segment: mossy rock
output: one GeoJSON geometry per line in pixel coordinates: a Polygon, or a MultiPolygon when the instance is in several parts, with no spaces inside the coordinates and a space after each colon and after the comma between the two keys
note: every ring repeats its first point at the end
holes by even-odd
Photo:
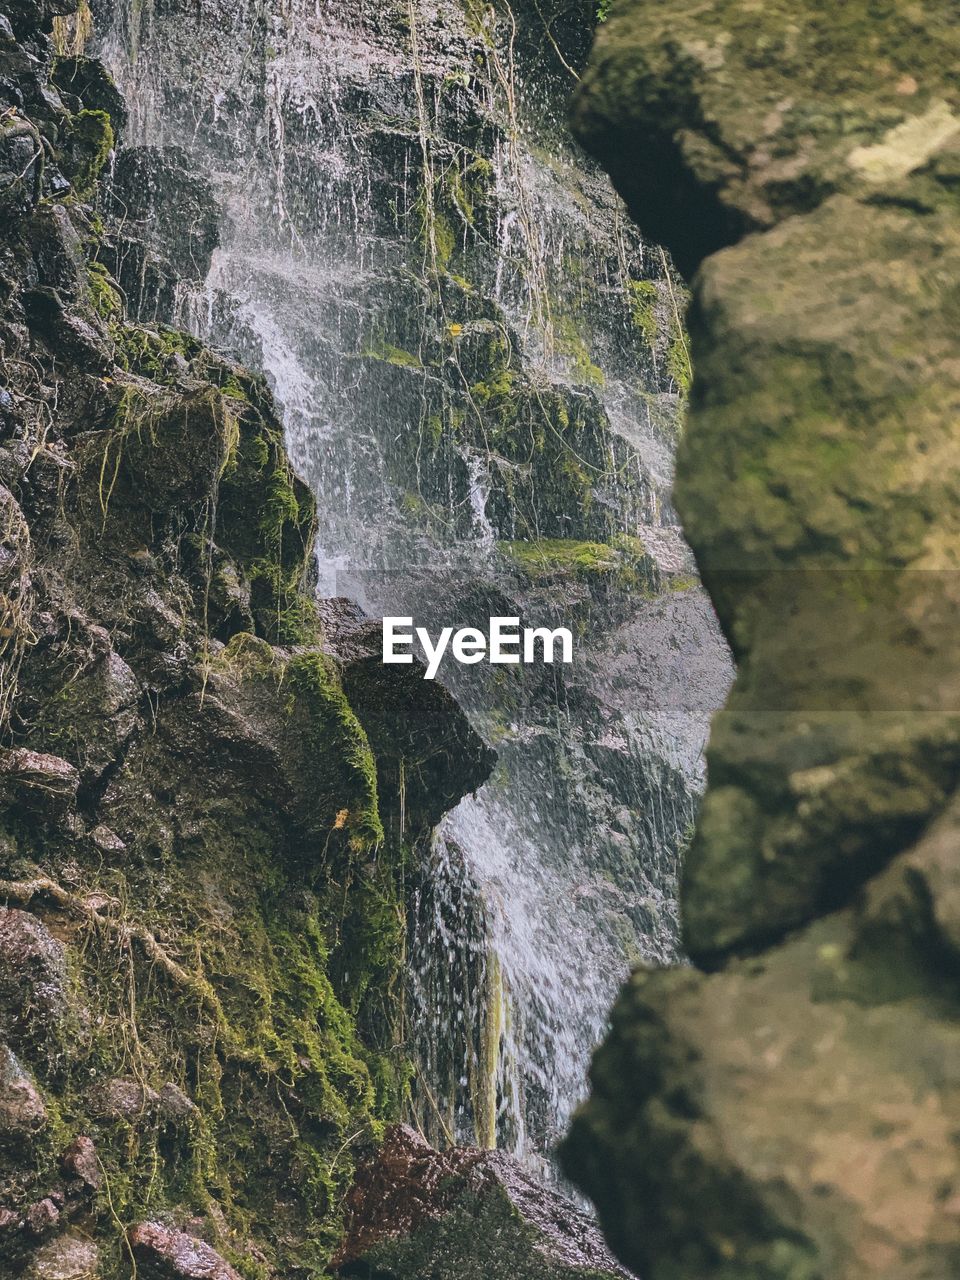
{"type": "Polygon", "coordinates": [[[628,1280],[589,1219],[556,1193],[532,1181],[511,1158],[498,1153],[458,1148],[438,1153],[410,1129],[399,1125],[390,1129],[380,1153],[361,1168],[348,1202],[347,1235],[335,1261],[336,1274],[356,1280],[417,1280],[426,1275],[445,1280],[628,1280]]]}
{"type": "Polygon", "coordinates": [[[72,183],[77,194],[81,197],[90,197],[114,146],[114,131],[110,115],[104,110],[91,110],[83,109],[70,119],[62,140],[59,157],[65,173],[72,183]]]}
{"type": "Polygon", "coordinates": [[[674,4],[652,6],[627,0],[615,5],[599,31],[593,57],[577,93],[573,121],[583,140],[608,169],[644,231],[671,250],[679,266],[691,276],[702,259],[752,232],[813,208],[834,193],[878,191],[923,166],[960,131],[960,95],[950,69],[960,55],[960,37],[949,5],[940,0],[905,6],[853,0],[839,11],[818,0],[799,6],[780,0],[757,7],[726,0],[713,0],[693,11],[674,4]]]}

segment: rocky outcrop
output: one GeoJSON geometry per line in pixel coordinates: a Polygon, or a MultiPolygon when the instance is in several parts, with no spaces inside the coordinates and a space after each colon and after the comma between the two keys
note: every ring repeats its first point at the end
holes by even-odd
{"type": "Polygon", "coordinates": [[[622,1257],[658,1277],[945,1277],[957,1273],[960,1199],[956,1057],[955,824],[951,816],[960,769],[960,719],[956,714],[957,373],[951,302],[960,242],[955,196],[960,113],[953,71],[958,36],[947,5],[739,5],[718,0],[703,6],[619,4],[600,38],[575,111],[582,135],[612,171],[641,225],[664,241],[694,280],[690,327],[696,376],[675,491],[687,534],[739,664],[738,681],[710,739],[708,792],[682,886],[685,942],[705,973],[638,975],[618,1006],[612,1038],[596,1060],[594,1094],[567,1143],[567,1166],[592,1193],[622,1257]]]}
{"type": "MultiPolygon", "coordinates": [[[[217,236],[210,188],[173,153],[144,151],[117,164],[110,202],[97,185],[127,116],[102,63],[65,49],[70,0],[21,3],[0,23],[0,835],[0,1275],[38,1280],[110,1280],[138,1268],[143,1276],[317,1275],[331,1254],[356,1152],[372,1148],[399,1106],[407,1070],[399,1034],[399,973],[404,941],[404,868],[433,816],[485,777],[493,760],[448,697],[430,711],[459,753],[452,781],[433,763],[441,809],[421,807],[387,837],[381,818],[377,761],[326,643],[313,589],[314,498],[290,465],[267,385],[182,332],[132,319],[166,307],[178,283],[205,270],[217,236]],[[163,222],[155,203],[157,185],[174,183],[195,235],[163,222]]],[[[390,716],[381,708],[376,733],[385,757],[391,752],[390,716]]],[[[403,724],[418,713],[399,693],[389,706],[403,724]]]]}
{"type": "Polygon", "coordinates": [[[347,1235],[333,1262],[337,1275],[363,1280],[416,1280],[428,1274],[438,1280],[462,1280],[467,1276],[493,1280],[627,1280],[627,1275],[610,1254],[596,1225],[562,1196],[532,1181],[513,1159],[500,1153],[458,1147],[438,1153],[409,1127],[395,1126],[389,1131],[375,1160],[361,1168],[348,1202],[347,1235]]]}

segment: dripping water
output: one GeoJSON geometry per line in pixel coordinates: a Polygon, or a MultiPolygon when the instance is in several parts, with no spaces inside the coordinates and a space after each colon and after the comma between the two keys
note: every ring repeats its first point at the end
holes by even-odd
{"type": "Polygon", "coordinates": [[[702,592],[688,586],[694,572],[673,521],[669,490],[680,393],[668,370],[671,286],[662,257],[639,241],[605,182],[565,136],[563,71],[530,76],[522,20],[476,3],[407,1],[389,14],[359,0],[256,0],[230,8],[131,1],[104,39],[104,49],[132,109],[127,144],[181,145],[210,180],[225,216],[222,242],[203,286],[179,289],[177,322],[266,372],[282,412],[292,461],[318,495],[320,592],[358,596],[369,610],[429,616],[478,596],[547,617],[570,607],[583,622],[582,654],[571,678],[538,677],[524,689],[457,671],[444,673],[475,726],[500,754],[494,778],[445,817],[425,850],[410,910],[409,1006],[417,1120],[433,1139],[505,1146],[549,1177],[549,1153],[586,1088],[586,1061],[603,1034],[610,1003],[631,962],[668,963],[677,958],[676,890],[679,860],[698,802],[706,721],[724,696],[730,668],[702,592]],[[651,571],[596,604],[578,581],[530,586],[502,547],[534,536],[647,548],[651,571]],[[525,481],[525,462],[496,451],[497,411],[522,386],[531,412],[524,428],[548,441],[582,423],[590,454],[567,440],[559,465],[581,485],[582,508],[525,481]]]}

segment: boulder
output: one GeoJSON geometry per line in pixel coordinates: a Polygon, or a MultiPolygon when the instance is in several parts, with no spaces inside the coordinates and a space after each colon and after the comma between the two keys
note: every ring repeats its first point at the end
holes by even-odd
{"type": "Polygon", "coordinates": [[[343,1277],[375,1277],[379,1280],[507,1280],[613,1280],[629,1275],[613,1258],[594,1222],[563,1197],[527,1176],[516,1161],[500,1153],[462,1147],[439,1153],[407,1126],[392,1126],[379,1153],[360,1170],[347,1204],[347,1235],[334,1261],[334,1269],[343,1277]]]}
{"type": "Polygon", "coordinates": [[[78,1182],[88,1191],[98,1191],[102,1184],[103,1176],[93,1139],[82,1135],[76,1138],[67,1148],[61,1157],[61,1170],[67,1178],[78,1182]]]}
{"type": "Polygon", "coordinates": [[[79,98],[87,109],[103,111],[109,115],[115,137],[121,133],[127,122],[127,110],[121,93],[101,59],[78,55],[68,55],[57,58],[52,75],[52,82],[63,95],[79,98]]]}
{"type": "Polygon", "coordinates": [[[55,1230],[60,1221],[60,1208],[50,1196],[45,1198],[29,1206],[25,1215],[25,1225],[31,1235],[42,1238],[47,1237],[55,1230]]]}
{"type": "Polygon", "coordinates": [[[175,1127],[184,1125],[198,1114],[198,1109],[196,1105],[175,1083],[169,1081],[160,1089],[158,1101],[158,1112],[162,1121],[175,1127]]]}
{"type": "Polygon", "coordinates": [[[28,810],[53,820],[61,819],[75,806],[80,780],[77,769],[69,762],[61,757],[25,748],[14,748],[0,754],[0,786],[14,802],[28,810]]]}
{"type": "Polygon", "coordinates": [[[98,1119],[108,1121],[124,1120],[128,1123],[136,1123],[156,1116],[160,1101],[159,1093],[137,1080],[116,1078],[97,1083],[88,1093],[87,1104],[91,1115],[98,1119]]]}
{"type": "Polygon", "coordinates": [[[60,686],[35,721],[33,740],[39,745],[61,754],[77,767],[82,784],[88,785],[96,781],[119,757],[139,724],[138,703],[141,691],[139,683],[131,669],[115,651],[110,649],[60,686]]]}
{"type": "Polygon", "coordinates": [[[377,763],[381,811],[386,821],[403,819],[410,831],[431,828],[466,795],[478,789],[489,777],[498,758],[473,728],[457,701],[439,680],[425,681],[423,664],[383,666],[382,658],[382,624],[353,618],[341,607],[336,625],[330,628],[336,602],[327,602],[327,639],[339,661],[344,690],[370,741],[377,763]]]}
{"type": "Polygon", "coordinates": [[[946,1280],[960,1273],[960,1024],[949,1011],[960,959],[956,936],[960,859],[960,815],[955,814],[873,883],[855,908],[818,921],[761,959],[739,960],[710,976],[691,969],[637,973],[617,1002],[611,1035],[594,1060],[591,1098],[578,1115],[563,1151],[566,1170],[596,1199],[608,1238],[619,1256],[645,1276],[769,1280],[829,1276],[833,1280],[946,1280]]]}
{"type": "Polygon", "coordinates": [[[131,1229],[128,1239],[142,1280],[242,1280],[239,1275],[212,1247],[190,1235],[154,1222],[144,1222],[131,1229]]]}
{"type": "Polygon", "coordinates": [[[117,157],[108,194],[108,207],[119,229],[110,237],[104,256],[124,290],[134,315],[146,320],[169,315],[173,311],[176,286],[181,279],[204,280],[220,238],[220,212],[209,181],[193,167],[186,153],[179,147],[140,146],[121,149],[117,157]]]}

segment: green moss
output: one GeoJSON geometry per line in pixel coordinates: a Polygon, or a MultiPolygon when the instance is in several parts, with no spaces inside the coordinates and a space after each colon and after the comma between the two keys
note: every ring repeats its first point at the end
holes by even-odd
{"type": "Polygon", "coordinates": [[[648,280],[629,280],[627,287],[632,321],[648,347],[652,349],[656,348],[660,330],[657,314],[657,307],[659,300],[659,292],[655,282],[648,280]]]}
{"type": "Polygon", "coordinates": [[[395,345],[385,342],[379,342],[367,346],[362,353],[364,357],[380,360],[398,367],[422,369],[423,365],[421,358],[415,354],[395,345]]]}
{"type": "MultiPolygon", "coordinates": [[[[291,659],[258,637],[243,633],[215,657],[211,668],[246,685],[272,690],[317,781],[311,784],[318,814],[334,815],[315,835],[320,857],[308,878],[284,850],[289,834],[256,799],[235,795],[225,805],[203,785],[181,787],[177,804],[188,838],[176,856],[138,870],[135,900],[122,870],[97,866],[81,887],[107,894],[113,926],[74,949],[78,1003],[93,1011],[72,1044],[67,1076],[58,1070],[45,1087],[52,1124],[36,1170],[41,1181],[56,1169],[58,1154],[77,1133],[93,1134],[105,1177],[99,1209],[116,1234],[103,1248],[103,1280],[124,1280],[130,1271],[124,1233],[135,1221],[176,1211],[226,1223],[216,1247],[248,1278],[287,1272],[320,1277],[341,1234],[341,1210],[353,1176],[355,1152],[379,1138],[386,1120],[398,1117],[410,1072],[395,1047],[405,925],[401,893],[404,855],[386,856],[378,813],[374,760],[328,658],[316,652],[291,659]],[[149,1109],[130,1121],[102,1119],[91,1108],[90,1083],[121,1077],[158,1091],[172,1080],[194,1101],[197,1111],[174,1132],[149,1109]],[[147,935],[177,944],[175,974],[134,939],[147,935]],[[266,1263],[231,1247],[246,1238],[267,1247],[266,1263]],[[117,938],[127,939],[117,964],[117,938]]],[[[138,770],[168,772],[167,748],[159,738],[148,742],[138,770]]],[[[151,822],[136,837],[149,848],[151,822]]]]}
{"type": "Polygon", "coordinates": [[[447,216],[441,213],[436,213],[433,219],[433,241],[436,251],[436,264],[439,269],[447,268],[453,256],[457,246],[457,238],[455,229],[447,216]]]}
{"type": "Polygon", "coordinates": [[[122,314],[123,308],[122,299],[116,284],[103,264],[96,261],[87,263],[87,275],[88,287],[92,304],[99,315],[106,321],[117,321],[122,314]]]}
{"type": "Polygon", "coordinates": [[[231,373],[220,386],[221,393],[226,396],[246,402],[249,400],[248,392],[241,383],[239,378],[235,373],[231,373]]]}
{"type": "Polygon", "coordinates": [[[692,382],[693,373],[687,337],[683,328],[682,320],[678,319],[672,328],[667,353],[667,366],[669,374],[683,395],[689,392],[692,382]]]}
{"type": "Polygon", "coordinates": [[[296,644],[312,642],[318,634],[315,605],[302,588],[314,539],[316,515],[312,493],[295,477],[285,454],[280,424],[261,407],[255,384],[224,380],[226,399],[235,411],[236,433],[232,448],[225,457],[219,484],[216,540],[231,554],[251,584],[251,604],[259,629],[266,638],[277,643],[296,644]]]}
{"type": "Polygon", "coordinates": [[[150,327],[118,322],[110,328],[115,345],[114,360],[121,368],[158,383],[169,383],[176,373],[171,367],[172,358],[177,355],[189,362],[203,350],[201,344],[192,336],[164,326],[150,327]]]}
{"type": "Polygon", "coordinates": [[[557,352],[571,362],[574,376],[581,384],[598,388],[604,386],[606,379],[602,370],[593,360],[589,350],[575,320],[572,316],[560,314],[553,318],[554,341],[557,352]]]}
{"type": "Polygon", "coordinates": [[[107,112],[100,110],[82,110],[71,118],[64,131],[61,157],[65,171],[78,195],[82,197],[90,197],[114,145],[114,135],[112,123],[107,112]]]}
{"type": "Polygon", "coordinates": [[[519,393],[521,376],[511,363],[511,354],[507,341],[500,332],[491,335],[477,362],[480,367],[487,370],[485,377],[474,382],[469,388],[469,401],[475,415],[479,416],[481,425],[492,430],[494,440],[511,432],[517,421],[522,401],[519,393]]]}
{"type": "Polygon", "coordinates": [[[474,228],[477,206],[481,200],[487,198],[494,175],[492,165],[486,157],[477,156],[465,163],[461,156],[457,156],[447,169],[439,183],[445,207],[452,213],[456,213],[467,227],[474,228]]]}
{"type": "Polygon", "coordinates": [[[413,517],[418,518],[425,516],[428,512],[427,505],[419,494],[410,491],[406,491],[403,496],[401,503],[404,512],[413,517]]]}
{"type": "Polygon", "coordinates": [[[618,558],[615,549],[605,544],[563,539],[548,539],[530,542],[520,541],[507,541],[498,543],[499,549],[532,578],[551,577],[560,574],[582,575],[609,572],[617,568],[618,558]]]}
{"type": "Polygon", "coordinates": [[[285,684],[291,698],[306,706],[310,726],[308,756],[315,751],[320,759],[333,746],[354,776],[352,794],[344,796],[344,806],[338,818],[339,824],[350,833],[351,847],[359,851],[378,846],[383,842],[384,834],[378,811],[376,765],[365,734],[347,700],[329,658],[320,652],[296,656],[286,669],[285,684]]]}
{"type": "Polygon", "coordinates": [[[564,539],[542,539],[530,541],[507,541],[498,543],[498,547],[523,573],[534,581],[572,578],[597,584],[604,583],[645,592],[659,589],[659,575],[641,540],[627,535],[620,535],[611,544],[564,539]]]}

